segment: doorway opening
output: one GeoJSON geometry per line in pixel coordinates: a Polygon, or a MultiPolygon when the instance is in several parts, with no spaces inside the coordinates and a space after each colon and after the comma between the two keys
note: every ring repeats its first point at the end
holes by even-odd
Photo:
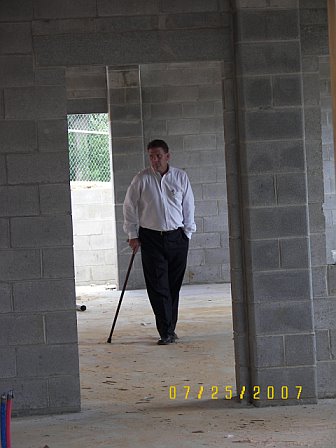
{"type": "Polygon", "coordinates": [[[122,206],[127,187],[137,172],[148,166],[145,148],[148,141],[157,138],[165,139],[171,151],[171,165],[185,170],[191,182],[195,198],[197,231],[191,239],[185,282],[181,291],[181,303],[177,332],[179,339],[178,343],[162,349],[156,345],[158,337],[153,314],[145,291],[139,253],[136,257],[111,344],[105,345],[120,295],[119,291],[93,289],[80,298],[90,304],[89,312],[79,320],[79,331],[83,404],[90,402],[93,389],[92,384],[96,384],[95,391],[102,406],[108,408],[113,401],[115,409],[126,409],[131,412],[138,408],[167,405],[182,407],[197,399],[201,403],[224,398],[229,406],[233,401],[236,387],[235,382],[229,259],[229,235],[226,190],[222,88],[222,64],[217,61],[203,63],[197,62],[166,64],[151,64],[107,69],[107,90],[112,141],[112,151],[118,249],[119,286],[123,284],[131,253],[122,228],[122,206]],[[185,394],[190,388],[190,393],[186,399],[185,394]],[[164,376],[165,368],[169,373],[164,376]]]}
{"type": "Polygon", "coordinates": [[[76,287],[92,285],[107,284],[115,285],[117,276],[117,268],[115,250],[115,219],[113,201],[113,192],[111,178],[111,158],[108,114],[100,113],[93,114],[68,114],[68,131],[70,178],[73,226],[75,275],[76,287]]]}

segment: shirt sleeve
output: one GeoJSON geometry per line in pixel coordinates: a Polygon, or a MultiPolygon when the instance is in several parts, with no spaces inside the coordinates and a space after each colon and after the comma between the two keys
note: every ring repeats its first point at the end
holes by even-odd
{"type": "Polygon", "coordinates": [[[138,238],[138,226],[139,228],[138,219],[138,204],[140,197],[140,186],[137,177],[135,177],[132,182],[130,186],[128,187],[123,205],[124,224],[123,227],[124,232],[127,234],[129,239],[138,238]]]}
{"type": "Polygon", "coordinates": [[[185,174],[185,182],[186,186],[184,192],[182,204],[182,211],[183,215],[184,231],[186,235],[190,240],[192,233],[196,231],[196,225],[194,219],[194,209],[195,211],[194,197],[189,179],[185,174]]]}

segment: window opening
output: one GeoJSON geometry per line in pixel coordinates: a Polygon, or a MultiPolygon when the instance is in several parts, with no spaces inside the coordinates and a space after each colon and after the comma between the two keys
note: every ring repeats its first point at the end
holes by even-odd
{"type": "Polygon", "coordinates": [[[68,118],[69,159],[70,165],[70,181],[82,181],[107,182],[111,181],[108,120],[108,114],[70,114],[68,118]]]}

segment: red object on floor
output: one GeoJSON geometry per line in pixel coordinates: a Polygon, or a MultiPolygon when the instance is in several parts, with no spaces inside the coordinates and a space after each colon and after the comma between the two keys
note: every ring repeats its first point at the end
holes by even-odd
{"type": "Polygon", "coordinates": [[[7,448],[11,448],[11,421],[12,407],[13,391],[10,391],[7,395],[6,417],[6,444],[7,448]]]}

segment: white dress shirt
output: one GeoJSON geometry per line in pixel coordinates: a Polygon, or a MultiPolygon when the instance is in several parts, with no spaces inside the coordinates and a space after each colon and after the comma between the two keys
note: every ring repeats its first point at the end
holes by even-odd
{"type": "Polygon", "coordinates": [[[162,176],[150,167],[138,173],[133,179],[127,191],[123,206],[124,220],[124,230],[128,235],[129,239],[133,239],[138,237],[138,230],[139,226],[150,229],[160,231],[167,231],[176,229],[182,227],[186,235],[190,238],[192,233],[197,229],[194,221],[194,198],[190,183],[187,175],[184,170],[169,166],[168,171],[162,176]]]}

